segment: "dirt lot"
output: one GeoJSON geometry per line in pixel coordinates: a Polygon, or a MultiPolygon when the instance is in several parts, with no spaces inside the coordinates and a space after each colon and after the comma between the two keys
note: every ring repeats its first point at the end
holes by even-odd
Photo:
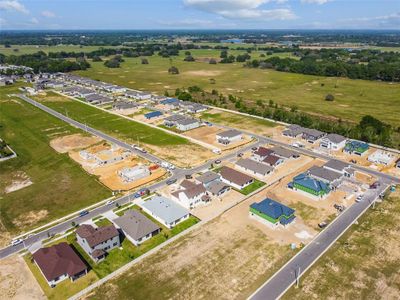
{"type": "Polygon", "coordinates": [[[0,260],[0,299],[9,300],[7,299],[23,300],[30,299],[34,300],[41,299],[46,299],[40,287],[36,281],[32,274],[21,257],[15,255],[4,259],[0,260]]]}
{"type": "Polygon", "coordinates": [[[80,134],[71,134],[73,135],[69,135],[61,137],[51,140],[50,144],[57,152],[62,153],[66,153],[72,150],[83,149],[100,142],[101,140],[100,138],[93,136],[84,136],[80,134]]]}
{"type": "Polygon", "coordinates": [[[217,134],[227,130],[223,128],[218,126],[203,126],[183,133],[183,135],[196,139],[219,148],[223,151],[231,150],[232,149],[239,148],[244,145],[249,143],[252,141],[250,137],[246,135],[243,135],[243,139],[239,141],[236,141],[227,145],[220,144],[216,140],[216,134],[217,134]]]}

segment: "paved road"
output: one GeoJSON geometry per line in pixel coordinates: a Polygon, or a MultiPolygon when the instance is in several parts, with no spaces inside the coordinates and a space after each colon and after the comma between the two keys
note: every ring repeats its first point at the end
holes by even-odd
{"type": "Polygon", "coordinates": [[[369,190],[365,193],[363,202],[355,203],[347,209],[327,227],[309,244],[277,272],[260,288],[248,299],[255,300],[273,300],[278,299],[296,282],[296,278],[302,275],[318,260],[321,255],[325,253],[336,240],[363,214],[377,198],[379,194],[389,186],[389,182],[383,181],[378,189],[374,190],[369,190]]]}

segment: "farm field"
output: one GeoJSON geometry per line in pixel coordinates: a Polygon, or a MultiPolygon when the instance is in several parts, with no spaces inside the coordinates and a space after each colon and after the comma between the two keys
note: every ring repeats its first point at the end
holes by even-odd
{"type": "Polygon", "coordinates": [[[400,299],[400,278],[399,274],[400,256],[400,243],[398,238],[400,231],[398,224],[400,220],[400,192],[396,191],[374,209],[371,209],[359,219],[359,224],[354,226],[335,243],[331,249],[301,278],[299,288],[291,288],[282,299],[400,299]]]}
{"type": "Polygon", "coordinates": [[[0,163],[0,220],[1,244],[8,240],[9,236],[43,224],[49,221],[73,212],[111,196],[111,192],[97,181],[97,177],[88,174],[66,154],[58,154],[50,145],[51,140],[57,137],[80,132],[76,129],[30,105],[17,98],[9,98],[6,94],[15,92],[18,85],[10,87],[4,87],[0,89],[0,136],[4,137],[17,154],[16,158],[0,163]]]}
{"type": "MultiPolygon", "coordinates": [[[[263,100],[265,105],[270,100],[289,107],[295,105],[301,110],[311,113],[326,115],[354,121],[359,121],[363,115],[369,114],[396,126],[400,125],[399,115],[400,84],[342,78],[317,76],[280,72],[272,70],[253,69],[243,68],[242,63],[212,65],[202,61],[190,62],[183,62],[184,52],[182,50],[179,57],[163,58],[157,55],[148,58],[149,65],[142,65],[139,58],[124,58],[125,60],[118,69],[110,69],[104,66],[102,62],[91,62],[92,67],[84,71],[76,71],[80,75],[133,88],[157,92],[162,95],[166,90],[173,94],[175,89],[196,85],[210,92],[215,89],[226,95],[230,94],[242,97],[249,103],[255,103],[258,99],[263,100]],[[177,75],[170,75],[167,71],[170,66],[176,66],[181,72],[177,75]],[[331,102],[323,100],[328,93],[335,95],[335,101],[331,102]],[[216,83],[211,83],[209,79],[214,79],[216,83]]],[[[192,55],[198,59],[213,57],[219,58],[219,50],[191,50],[192,55]]],[[[245,51],[231,50],[232,54],[242,53],[245,51]]]]}
{"type": "Polygon", "coordinates": [[[49,107],[72,118],[83,123],[128,142],[142,145],[145,144],[145,148],[160,156],[181,166],[188,166],[202,162],[212,156],[212,151],[204,151],[205,149],[197,145],[191,143],[184,138],[169,134],[165,132],[142,124],[98,109],[71,99],[50,93],[48,95],[35,97],[36,100],[40,101],[49,107]]]}
{"type": "MultiPolygon", "coordinates": [[[[102,47],[98,46],[83,46],[81,47],[77,45],[59,45],[55,46],[39,45],[13,45],[9,48],[4,47],[4,45],[0,45],[0,54],[9,55],[17,55],[30,54],[35,53],[39,51],[42,51],[46,53],[53,52],[59,52],[63,51],[70,52],[89,52],[100,49],[102,47]],[[19,51],[15,51],[16,48],[19,51]]],[[[104,48],[116,48],[118,47],[112,46],[104,46],[104,48]]]]}

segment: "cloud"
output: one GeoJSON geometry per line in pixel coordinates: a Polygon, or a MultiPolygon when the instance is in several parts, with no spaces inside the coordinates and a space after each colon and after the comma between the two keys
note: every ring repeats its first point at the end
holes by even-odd
{"type": "Polygon", "coordinates": [[[7,22],[4,18],[0,18],[0,26],[4,26],[8,23],[7,22]]]}
{"type": "Polygon", "coordinates": [[[0,10],[10,11],[14,11],[19,12],[25,14],[29,14],[29,12],[23,4],[16,0],[1,0],[0,3],[0,10]]]}
{"type": "Polygon", "coordinates": [[[185,6],[206,12],[216,14],[225,18],[234,19],[243,19],[262,20],[266,21],[269,20],[286,20],[295,19],[296,15],[288,8],[266,9],[261,9],[260,6],[267,3],[272,3],[281,4],[286,2],[286,0],[184,0],[185,6]]]}
{"type": "Polygon", "coordinates": [[[33,24],[38,24],[39,22],[37,18],[33,17],[30,19],[30,23],[33,24]]]}
{"type": "Polygon", "coordinates": [[[316,4],[321,5],[331,1],[333,0],[301,0],[301,3],[310,4],[316,4]]]}
{"type": "Polygon", "coordinates": [[[396,12],[391,14],[371,17],[366,17],[352,18],[340,20],[340,23],[348,24],[348,26],[358,27],[362,26],[364,28],[384,28],[388,29],[391,28],[395,29],[400,27],[400,12],[396,12]]]}
{"type": "Polygon", "coordinates": [[[56,14],[54,12],[46,10],[45,10],[41,12],[41,15],[44,17],[48,18],[52,18],[56,17],[56,14]]]}
{"type": "Polygon", "coordinates": [[[204,27],[209,27],[213,25],[214,23],[211,21],[207,20],[187,19],[183,19],[185,20],[171,21],[161,21],[157,22],[161,25],[163,25],[173,27],[180,27],[184,28],[191,27],[199,27],[197,26],[204,27]]]}

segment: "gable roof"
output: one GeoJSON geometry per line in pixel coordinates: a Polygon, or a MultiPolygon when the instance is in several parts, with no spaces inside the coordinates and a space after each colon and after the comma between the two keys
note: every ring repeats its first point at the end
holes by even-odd
{"type": "Polygon", "coordinates": [[[161,228],[152,221],[138,211],[133,209],[128,209],[123,216],[117,218],[112,221],[123,230],[123,232],[131,237],[135,240],[137,240],[161,228]]]}
{"type": "Polygon", "coordinates": [[[177,120],[177,124],[180,125],[188,125],[196,123],[197,123],[199,122],[195,119],[189,118],[185,118],[177,120]]]}
{"type": "Polygon", "coordinates": [[[171,223],[179,219],[180,219],[189,214],[189,211],[180,205],[173,201],[164,197],[156,196],[146,201],[142,204],[140,206],[147,209],[153,213],[154,215],[167,222],[167,223],[171,223]]]}
{"type": "Polygon", "coordinates": [[[350,164],[339,160],[333,159],[330,160],[324,164],[324,167],[328,168],[342,172],[342,171],[350,166],[350,164]]]}
{"type": "Polygon", "coordinates": [[[226,184],[220,181],[215,181],[211,183],[210,184],[207,188],[207,190],[211,193],[215,195],[219,193],[220,192],[225,189],[230,188],[229,185],[226,184]]]}
{"type": "Polygon", "coordinates": [[[264,157],[268,155],[273,153],[273,150],[268,148],[262,147],[260,147],[255,151],[254,152],[255,155],[260,155],[258,156],[264,157]]]}
{"type": "Polygon", "coordinates": [[[66,242],[62,242],[62,243],[45,248],[41,248],[33,254],[33,258],[41,270],[47,281],[51,281],[60,276],[66,274],[71,277],[82,272],[87,269],[86,265],[75,252],[66,242]]]}
{"type": "Polygon", "coordinates": [[[104,242],[117,236],[119,236],[119,233],[115,226],[113,225],[106,226],[95,228],[93,226],[86,224],[82,224],[84,225],[79,226],[77,230],[76,229],[76,234],[80,236],[82,238],[86,239],[86,240],[91,248],[92,248],[104,242]]]}
{"type": "Polygon", "coordinates": [[[177,121],[183,119],[185,119],[185,116],[177,114],[176,114],[169,116],[163,119],[166,121],[168,121],[172,122],[177,121]]]}
{"type": "Polygon", "coordinates": [[[296,152],[292,150],[287,149],[280,146],[274,146],[272,149],[273,152],[278,156],[285,158],[289,158],[298,156],[297,152],[296,152]]]}
{"type": "Polygon", "coordinates": [[[240,186],[241,186],[247,183],[252,180],[254,180],[254,178],[245,174],[235,170],[229,167],[225,166],[220,169],[220,173],[222,177],[223,178],[230,182],[232,182],[240,186]]]}
{"type": "Polygon", "coordinates": [[[284,216],[288,217],[294,214],[295,210],[285,205],[273,200],[269,198],[267,198],[262,201],[257,203],[257,202],[254,203],[250,205],[250,207],[274,219],[278,219],[282,216],[284,216]]]}
{"type": "Polygon", "coordinates": [[[248,158],[244,158],[246,159],[241,159],[236,162],[236,166],[237,165],[243,168],[248,169],[256,173],[260,174],[265,175],[272,171],[274,169],[273,168],[265,164],[260,163],[248,158]]]}
{"type": "Polygon", "coordinates": [[[282,160],[282,158],[273,154],[271,154],[267,156],[263,159],[263,163],[264,162],[272,166],[276,164],[279,160],[282,160]]]}
{"type": "Polygon", "coordinates": [[[342,174],[339,173],[328,169],[323,167],[316,166],[312,166],[308,171],[308,173],[312,176],[317,177],[321,179],[325,180],[331,183],[336,180],[340,179],[342,175],[342,174]]]}
{"type": "Polygon", "coordinates": [[[192,199],[206,192],[206,190],[202,184],[197,184],[187,180],[184,180],[180,185],[183,189],[173,192],[172,195],[177,198],[179,198],[179,194],[182,193],[183,193],[188,197],[186,198],[192,199]]]}
{"type": "Polygon", "coordinates": [[[155,117],[157,117],[163,115],[163,113],[159,111],[152,111],[154,112],[150,112],[143,115],[148,119],[155,117]]]}
{"type": "Polygon", "coordinates": [[[203,174],[197,177],[197,178],[195,179],[204,184],[211,182],[220,178],[220,175],[216,173],[211,171],[208,171],[203,174]]]}
{"type": "Polygon", "coordinates": [[[325,138],[332,142],[333,143],[339,144],[340,143],[346,140],[346,138],[344,136],[333,133],[329,133],[331,134],[328,134],[325,138]]]}

